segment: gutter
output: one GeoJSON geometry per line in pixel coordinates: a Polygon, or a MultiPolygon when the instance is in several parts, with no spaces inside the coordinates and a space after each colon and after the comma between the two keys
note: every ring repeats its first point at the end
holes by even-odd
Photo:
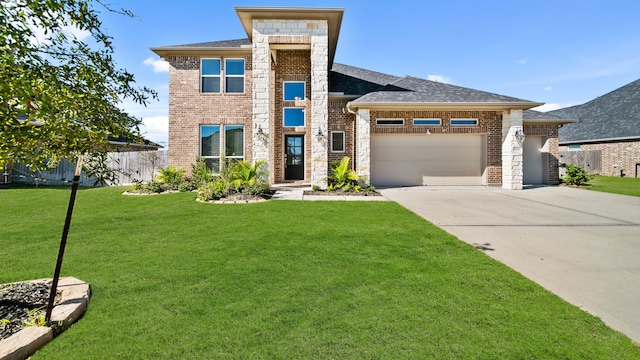
{"type": "Polygon", "coordinates": [[[559,141],[559,145],[583,144],[588,144],[601,143],[619,141],[627,142],[636,140],[640,142],[640,135],[635,135],[637,136],[623,137],[612,138],[596,139],[586,140],[564,141],[559,141]]]}
{"type": "Polygon", "coordinates": [[[480,103],[466,102],[463,103],[457,102],[374,102],[347,102],[346,110],[353,114],[352,107],[356,109],[362,108],[375,109],[383,109],[387,110],[396,108],[406,110],[416,110],[420,109],[437,110],[441,109],[446,110],[454,109],[461,110],[503,110],[520,109],[524,110],[543,105],[545,103],[531,102],[514,102],[510,103],[500,102],[478,102],[480,103]]]}

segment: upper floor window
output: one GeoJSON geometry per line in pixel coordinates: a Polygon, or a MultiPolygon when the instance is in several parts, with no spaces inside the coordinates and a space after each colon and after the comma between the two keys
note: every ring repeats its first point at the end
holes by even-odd
{"type": "Polygon", "coordinates": [[[245,63],[245,59],[225,59],[225,92],[230,93],[244,93],[244,85],[245,63]]]}
{"type": "Polygon", "coordinates": [[[305,125],[305,119],[304,108],[294,107],[285,107],[283,110],[283,126],[288,127],[296,127],[305,125]]]}
{"type": "Polygon", "coordinates": [[[404,119],[400,118],[379,118],[381,119],[376,119],[376,125],[404,125],[404,119]]]}
{"type": "Polygon", "coordinates": [[[222,59],[201,59],[201,93],[219,93],[223,91],[227,93],[244,93],[244,85],[245,63],[245,59],[224,59],[224,70],[222,67],[222,59]],[[221,82],[224,75],[224,86],[221,82]]]}
{"type": "Polygon", "coordinates": [[[453,126],[477,126],[478,124],[478,119],[451,119],[450,121],[450,125],[453,126]]]}
{"type": "Polygon", "coordinates": [[[201,64],[201,92],[206,93],[219,93],[221,90],[221,59],[202,59],[201,64]]]}
{"type": "Polygon", "coordinates": [[[427,118],[423,119],[414,119],[412,124],[420,126],[421,125],[425,125],[440,126],[441,124],[441,119],[439,118],[427,118]]]}
{"type": "Polygon", "coordinates": [[[305,82],[292,81],[288,81],[283,83],[283,92],[285,101],[291,101],[300,100],[305,98],[305,82]]]}

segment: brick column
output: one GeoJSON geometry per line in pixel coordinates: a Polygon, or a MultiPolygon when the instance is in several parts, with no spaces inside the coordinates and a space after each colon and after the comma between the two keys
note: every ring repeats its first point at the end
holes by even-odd
{"type": "Polygon", "coordinates": [[[517,131],[523,131],[523,123],[522,110],[511,110],[503,112],[502,125],[502,188],[512,190],[521,190],[523,187],[523,144],[517,140],[515,135],[517,131]]]}

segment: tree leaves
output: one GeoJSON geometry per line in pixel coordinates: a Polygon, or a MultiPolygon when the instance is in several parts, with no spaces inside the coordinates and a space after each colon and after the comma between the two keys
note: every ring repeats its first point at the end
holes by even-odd
{"type": "Polygon", "coordinates": [[[114,50],[111,37],[102,31],[96,6],[131,17],[132,12],[112,10],[99,1],[81,0],[2,0],[0,10],[0,96],[0,168],[10,161],[24,163],[33,168],[45,168],[53,166],[61,159],[88,153],[100,154],[110,150],[108,137],[125,137],[132,140],[138,140],[140,121],[119,109],[117,105],[126,99],[145,105],[152,99],[157,99],[156,92],[145,87],[136,87],[134,76],[125,70],[117,67],[112,57],[114,50]],[[89,42],[85,42],[69,32],[72,27],[92,34],[89,42]]]}

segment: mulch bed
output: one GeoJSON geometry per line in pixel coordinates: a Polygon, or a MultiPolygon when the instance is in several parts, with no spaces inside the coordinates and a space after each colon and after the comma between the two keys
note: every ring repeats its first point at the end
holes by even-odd
{"type": "Polygon", "coordinates": [[[29,282],[19,282],[21,283],[4,284],[0,284],[0,340],[7,338],[21,330],[26,322],[30,320],[30,312],[37,309],[44,314],[51,289],[51,284],[29,282]]]}
{"type": "Polygon", "coordinates": [[[383,196],[379,193],[374,191],[366,192],[351,192],[335,191],[319,190],[317,191],[305,190],[303,195],[307,195],[330,196],[383,196]]]}

